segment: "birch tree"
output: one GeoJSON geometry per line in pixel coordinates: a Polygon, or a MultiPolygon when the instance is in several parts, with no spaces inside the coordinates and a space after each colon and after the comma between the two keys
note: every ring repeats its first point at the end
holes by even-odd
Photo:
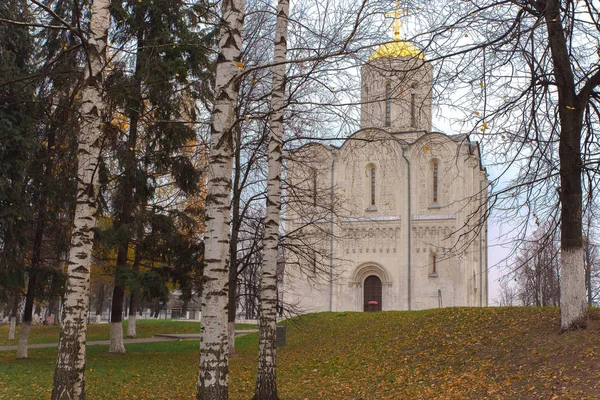
{"type": "Polygon", "coordinates": [[[110,0],[94,0],[91,6],[91,18],[88,37],[84,44],[87,56],[85,71],[85,77],[80,109],[81,128],[78,140],[77,198],[68,261],[67,289],[64,297],[58,353],[51,399],[85,399],[85,381],[86,321],[89,304],[90,276],[90,265],[93,240],[93,230],[95,226],[98,188],[98,174],[97,169],[101,146],[100,134],[105,106],[103,99],[103,71],[106,64],[106,53],[108,29],[110,24],[109,6],[110,0]]]}
{"type": "MultiPolygon", "coordinates": [[[[243,275],[248,273],[247,269],[257,270],[256,261],[262,257],[262,226],[264,222],[264,199],[266,195],[267,165],[268,116],[270,104],[269,97],[271,90],[271,72],[269,68],[260,68],[244,75],[239,82],[238,100],[236,116],[239,120],[234,132],[234,153],[231,207],[229,269],[229,307],[228,311],[229,349],[230,355],[235,353],[235,320],[243,290],[241,283],[243,275]]],[[[244,44],[242,57],[243,64],[254,65],[272,62],[272,47],[267,44],[271,43],[275,27],[271,12],[265,10],[266,5],[260,1],[246,4],[246,15],[242,40],[244,44]]]]}
{"type": "Polygon", "coordinates": [[[263,244],[264,253],[261,275],[261,287],[260,291],[261,305],[259,322],[260,334],[257,378],[254,399],[259,400],[265,400],[278,399],[276,376],[276,316],[278,296],[277,291],[277,263],[278,257],[281,203],[281,182],[284,118],[286,61],[288,28],[289,0],[279,0],[277,8],[277,19],[275,36],[274,63],[272,81],[272,89],[269,139],[267,197],[266,217],[263,244]]]}
{"type": "Polygon", "coordinates": [[[228,399],[228,315],[227,311],[229,286],[228,281],[229,226],[230,214],[230,199],[233,153],[233,130],[235,122],[235,110],[238,94],[238,79],[243,66],[241,62],[242,32],[244,17],[245,0],[224,0],[222,4],[221,35],[219,41],[216,71],[215,103],[212,111],[211,132],[211,146],[209,154],[209,169],[206,201],[206,218],[204,283],[202,297],[202,322],[200,344],[200,364],[197,388],[197,400],[228,399]]]}

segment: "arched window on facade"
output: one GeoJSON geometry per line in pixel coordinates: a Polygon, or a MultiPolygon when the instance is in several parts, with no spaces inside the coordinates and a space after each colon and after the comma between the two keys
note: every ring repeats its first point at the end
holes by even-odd
{"type": "Polygon", "coordinates": [[[430,269],[429,276],[433,277],[437,277],[438,275],[438,261],[437,254],[435,253],[431,253],[430,258],[430,269]]]}
{"type": "Polygon", "coordinates": [[[439,162],[435,159],[432,164],[432,179],[432,197],[433,203],[437,203],[438,201],[438,180],[439,166],[439,162]]]}
{"type": "Polygon", "coordinates": [[[385,108],[385,126],[390,128],[391,124],[391,100],[392,94],[391,85],[388,83],[386,86],[385,108]]]}
{"type": "Polygon", "coordinates": [[[411,90],[410,111],[410,119],[411,127],[415,127],[417,126],[416,121],[416,85],[414,82],[411,86],[411,90]]]}
{"type": "Polygon", "coordinates": [[[371,207],[375,207],[376,201],[375,193],[376,187],[376,169],[374,165],[371,165],[370,168],[370,203],[369,203],[371,207]]]}

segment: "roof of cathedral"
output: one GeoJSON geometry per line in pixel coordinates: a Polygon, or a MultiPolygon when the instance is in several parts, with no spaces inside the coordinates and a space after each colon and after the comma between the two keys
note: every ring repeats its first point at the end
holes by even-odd
{"type": "Polygon", "coordinates": [[[418,48],[409,42],[404,40],[395,40],[395,41],[383,44],[377,48],[369,58],[369,61],[382,58],[409,57],[419,58],[424,60],[425,58],[423,52],[418,48]]]}

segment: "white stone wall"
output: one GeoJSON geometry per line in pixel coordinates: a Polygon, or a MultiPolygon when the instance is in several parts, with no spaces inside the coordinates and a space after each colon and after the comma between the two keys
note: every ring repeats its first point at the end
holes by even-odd
{"type": "Polygon", "coordinates": [[[431,133],[431,66],[424,60],[404,58],[390,59],[383,58],[372,61],[363,68],[361,130],[353,135],[339,148],[317,144],[305,146],[293,154],[288,164],[288,179],[293,190],[289,190],[285,211],[287,232],[293,232],[286,240],[293,251],[286,250],[286,267],[284,277],[284,300],[305,312],[326,311],[363,311],[363,283],[368,276],[377,275],[382,282],[382,310],[426,309],[439,307],[487,305],[487,261],[486,222],[480,223],[485,213],[486,175],[480,164],[478,147],[462,138],[452,138],[440,133],[431,133]],[[385,87],[387,82],[393,82],[392,120],[390,127],[385,127],[385,87]],[[415,93],[419,105],[416,126],[411,126],[410,109],[411,91],[415,93]],[[375,168],[375,205],[371,204],[371,168],[375,168]],[[433,165],[437,165],[437,200],[433,194],[433,165]],[[315,192],[322,205],[315,206],[315,192]],[[435,254],[436,274],[431,271],[435,254]],[[331,200],[332,168],[334,196],[331,200]],[[333,240],[333,254],[328,250],[333,240]],[[317,173],[316,185],[312,174],[317,173]],[[330,261],[334,271],[330,275],[330,261]]]}

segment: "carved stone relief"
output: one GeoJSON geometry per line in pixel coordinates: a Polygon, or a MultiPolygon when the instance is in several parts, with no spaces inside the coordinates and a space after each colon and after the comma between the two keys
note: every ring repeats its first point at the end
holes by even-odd
{"type": "Polygon", "coordinates": [[[453,228],[447,226],[433,225],[412,226],[412,234],[413,238],[412,245],[416,250],[418,252],[450,252],[454,244],[453,237],[449,236],[453,233],[453,228]]]}
{"type": "Polygon", "coordinates": [[[397,253],[400,242],[400,235],[401,231],[400,226],[388,224],[377,226],[370,226],[355,224],[349,224],[343,228],[342,233],[344,238],[343,245],[345,254],[368,253],[397,253]]]}

